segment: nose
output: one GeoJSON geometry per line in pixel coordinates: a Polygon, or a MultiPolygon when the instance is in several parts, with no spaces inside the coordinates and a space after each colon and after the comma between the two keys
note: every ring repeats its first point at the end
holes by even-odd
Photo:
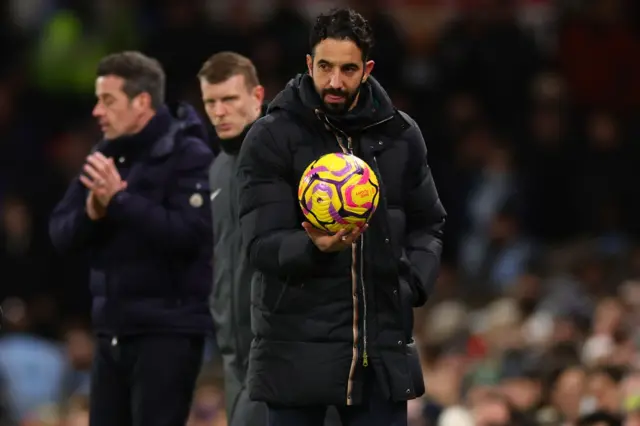
{"type": "Polygon", "coordinates": [[[97,103],[93,109],[92,114],[96,118],[104,115],[104,109],[100,103],[97,103]]]}
{"type": "Polygon", "coordinates": [[[330,82],[329,83],[331,88],[336,89],[342,89],[342,80],[339,71],[335,71],[331,76],[330,82]]]}
{"type": "Polygon", "coordinates": [[[223,104],[222,102],[217,102],[213,105],[213,109],[212,111],[214,115],[214,116],[219,117],[226,115],[226,108],[223,104]]]}

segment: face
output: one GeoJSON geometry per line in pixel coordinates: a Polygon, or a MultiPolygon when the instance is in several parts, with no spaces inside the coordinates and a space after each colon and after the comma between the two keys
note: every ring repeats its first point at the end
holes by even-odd
{"type": "Polygon", "coordinates": [[[141,119],[151,112],[150,97],[147,93],[143,93],[131,99],[122,91],[125,82],[123,78],[111,75],[97,77],[95,88],[97,102],[93,110],[93,115],[98,121],[105,138],[109,140],[126,135],[137,133],[141,128],[141,119]]]}
{"type": "Polygon", "coordinates": [[[221,83],[211,84],[204,79],[200,81],[201,92],[206,112],[219,138],[224,139],[234,138],[241,134],[245,128],[259,117],[264,96],[264,90],[263,86],[257,86],[252,89],[248,88],[243,75],[235,75],[221,83]]]}
{"type": "Polygon", "coordinates": [[[540,399],[541,395],[540,385],[536,381],[523,378],[518,378],[504,382],[501,387],[503,392],[510,400],[515,407],[521,410],[528,410],[536,406],[540,399]]]}
{"type": "Polygon", "coordinates": [[[627,415],[624,422],[624,426],[640,426],[640,413],[633,413],[627,415]]]}
{"type": "Polygon", "coordinates": [[[82,330],[71,330],[66,334],[67,353],[68,357],[73,365],[78,369],[84,369],[91,365],[91,360],[92,362],[94,348],[92,336],[88,333],[82,330]]]}
{"type": "Polygon", "coordinates": [[[350,40],[325,39],[315,46],[314,56],[307,55],[307,65],[309,73],[313,78],[315,89],[320,96],[328,112],[341,114],[346,112],[355,105],[361,84],[369,77],[374,65],[373,61],[363,62],[362,52],[354,42],[350,40]]]}
{"type": "Polygon", "coordinates": [[[576,418],[579,414],[580,403],[584,392],[586,377],[585,373],[581,369],[573,368],[564,372],[558,380],[552,392],[552,397],[553,403],[560,412],[567,417],[572,419],[576,418]]]}
{"type": "Polygon", "coordinates": [[[606,375],[598,373],[600,374],[595,374],[589,378],[588,385],[588,390],[591,395],[595,397],[599,408],[605,410],[615,412],[620,408],[620,398],[618,386],[615,382],[606,375]]]}
{"type": "Polygon", "coordinates": [[[489,400],[487,401],[483,401],[474,408],[473,413],[476,426],[508,425],[510,422],[510,415],[509,410],[505,403],[498,401],[489,400]]]}

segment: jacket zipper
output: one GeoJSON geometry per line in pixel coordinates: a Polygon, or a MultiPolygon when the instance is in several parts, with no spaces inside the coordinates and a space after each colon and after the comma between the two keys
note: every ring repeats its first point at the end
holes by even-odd
{"type": "Polygon", "coordinates": [[[361,235],[359,243],[360,249],[360,280],[363,299],[363,358],[362,365],[367,368],[368,364],[367,337],[367,301],[364,277],[363,273],[364,273],[363,263],[364,259],[363,253],[364,245],[364,235],[361,235]]]}
{"type": "MultiPolygon", "coordinates": [[[[356,267],[359,254],[360,283],[363,300],[363,340],[362,365],[366,368],[369,364],[368,360],[367,335],[367,302],[365,281],[363,276],[364,268],[364,235],[360,235],[360,240],[356,245],[352,245],[352,257],[351,274],[353,301],[353,355],[347,385],[347,405],[352,405],[353,401],[351,396],[353,387],[353,379],[355,372],[355,368],[359,358],[358,347],[358,287],[358,275],[356,267]]],[[[335,132],[343,136],[341,137],[336,133],[336,139],[341,149],[344,153],[353,155],[353,149],[352,138],[350,137],[336,126],[323,114],[319,110],[315,110],[317,115],[329,127],[335,132]],[[347,143],[347,147],[344,146],[342,138],[346,139],[347,143]]],[[[386,122],[392,119],[393,115],[384,119],[362,128],[362,131],[386,122]]]]}
{"type": "MultiPolygon", "coordinates": [[[[359,241],[360,251],[360,280],[363,299],[363,357],[362,364],[365,368],[369,366],[368,357],[368,352],[367,345],[368,347],[367,330],[367,303],[366,288],[364,278],[364,234],[362,234],[359,241]]],[[[386,122],[392,119],[393,115],[363,128],[363,130],[373,127],[386,122]]],[[[374,161],[376,161],[375,156],[374,157],[374,161]]]]}
{"type": "MultiPolygon", "coordinates": [[[[351,274],[353,305],[353,353],[348,380],[347,389],[347,405],[353,405],[353,400],[351,395],[353,388],[353,380],[359,356],[358,343],[358,323],[359,319],[358,304],[358,289],[357,287],[358,275],[356,267],[357,263],[357,257],[358,253],[357,246],[352,244],[351,274]]],[[[345,147],[340,136],[336,135],[336,139],[340,147],[345,154],[353,154],[352,139],[346,135],[334,126],[333,127],[347,139],[347,146],[345,147]]],[[[364,334],[366,337],[366,330],[364,330],[364,334]]]]}
{"type": "MultiPolygon", "coordinates": [[[[364,262],[363,250],[364,246],[364,235],[361,235],[359,240],[356,246],[352,248],[354,252],[353,261],[353,265],[354,269],[356,265],[356,258],[355,253],[359,252],[359,276],[362,294],[363,310],[363,336],[362,334],[363,347],[362,358],[363,356],[362,365],[366,368],[368,365],[367,336],[367,301],[365,284],[363,276],[364,268],[363,266],[364,262]]],[[[353,145],[351,137],[347,137],[347,147],[349,154],[353,155],[353,145]]],[[[357,329],[357,317],[354,321],[357,329]]],[[[357,279],[357,275],[352,278],[357,279]]],[[[357,287],[356,282],[353,287],[357,287]]],[[[357,295],[356,297],[356,307],[357,305],[357,295]]],[[[357,341],[353,343],[357,346],[357,341]]],[[[356,361],[357,363],[357,356],[356,361]]]]}
{"type": "MultiPolygon", "coordinates": [[[[358,243],[359,247],[359,259],[360,273],[359,275],[363,301],[363,337],[362,335],[363,343],[362,364],[365,368],[369,366],[368,358],[368,341],[367,336],[368,332],[367,328],[367,299],[366,288],[364,278],[364,235],[361,235],[358,243]]],[[[346,136],[348,144],[348,153],[353,155],[352,139],[334,126],[330,125],[345,136],[346,136]]],[[[391,116],[362,128],[362,131],[386,122],[392,119],[393,115],[391,116]]],[[[343,150],[345,150],[338,137],[339,144],[343,150]]],[[[327,123],[331,124],[327,117],[327,123]]],[[[357,299],[356,297],[355,303],[357,303],[357,299]]],[[[357,342],[353,343],[357,346],[357,342]]]]}

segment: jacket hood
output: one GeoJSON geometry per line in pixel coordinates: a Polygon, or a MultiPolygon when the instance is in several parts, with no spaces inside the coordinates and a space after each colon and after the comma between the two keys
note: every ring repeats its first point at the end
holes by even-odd
{"type": "Polygon", "coordinates": [[[183,102],[177,102],[179,103],[168,104],[167,106],[170,114],[174,119],[180,123],[180,127],[183,135],[198,138],[207,141],[208,139],[205,126],[200,116],[194,108],[194,107],[187,103],[183,102]]]}
{"type": "MultiPolygon", "coordinates": [[[[306,72],[305,74],[299,74],[288,82],[284,89],[276,96],[270,104],[267,112],[271,113],[278,110],[284,110],[306,119],[315,118],[315,110],[319,110],[324,112],[322,100],[316,91],[311,76],[306,72]]],[[[360,118],[373,123],[387,118],[395,114],[395,109],[389,95],[373,76],[370,76],[361,88],[359,103],[354,110],[360,118]],[[366,103],[363,109],[359,107],[362,101],[366,103]]],[[[344,115],[352,114],[350,112],[344,115]]]]}

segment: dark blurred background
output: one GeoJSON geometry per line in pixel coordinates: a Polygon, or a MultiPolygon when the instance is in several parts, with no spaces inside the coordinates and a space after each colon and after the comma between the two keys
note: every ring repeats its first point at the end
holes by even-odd
{"type": "MultiPolygon", "coordinates": [[[[270,99],[295,73],[304,72],[308,30],[314,15],[334,5],[350,5],[370,19],[377,37],[374,76],[386,87],[398,107],[410,113],[422,127],[436,184],[449,215],[442,268],[437,291],[425,309],[416,310],[416,340],[422,350],[428,395],[410,404],[412,426],[455,425],[577,424],[580,416],[625,416],[626,425],[640,425],[639,347],[640,249],[635,243],[640,232],[640,186],[635,168],[640,156],[640,2],[633,0],[366,0],[341,2],[308,0],[4,0],[0,6],[0,299],[5,313],[0,348],[0,418],[8,425],[85,425],[92,340],[88,328],[89,304],[85,258],[61,258],[53,252],[47,233],[48,216],[99,135],[91,115],[95,65],[104,54],[136,48],[161,60],[167,72],[169,100],[186,99],[201,109],[196,73],[203,61],[218,50],[234,50],[253,59],[270,99]]],[[[203,370],[189,426],[225,425],[214,341],[209,362],[203,370]]]]}

